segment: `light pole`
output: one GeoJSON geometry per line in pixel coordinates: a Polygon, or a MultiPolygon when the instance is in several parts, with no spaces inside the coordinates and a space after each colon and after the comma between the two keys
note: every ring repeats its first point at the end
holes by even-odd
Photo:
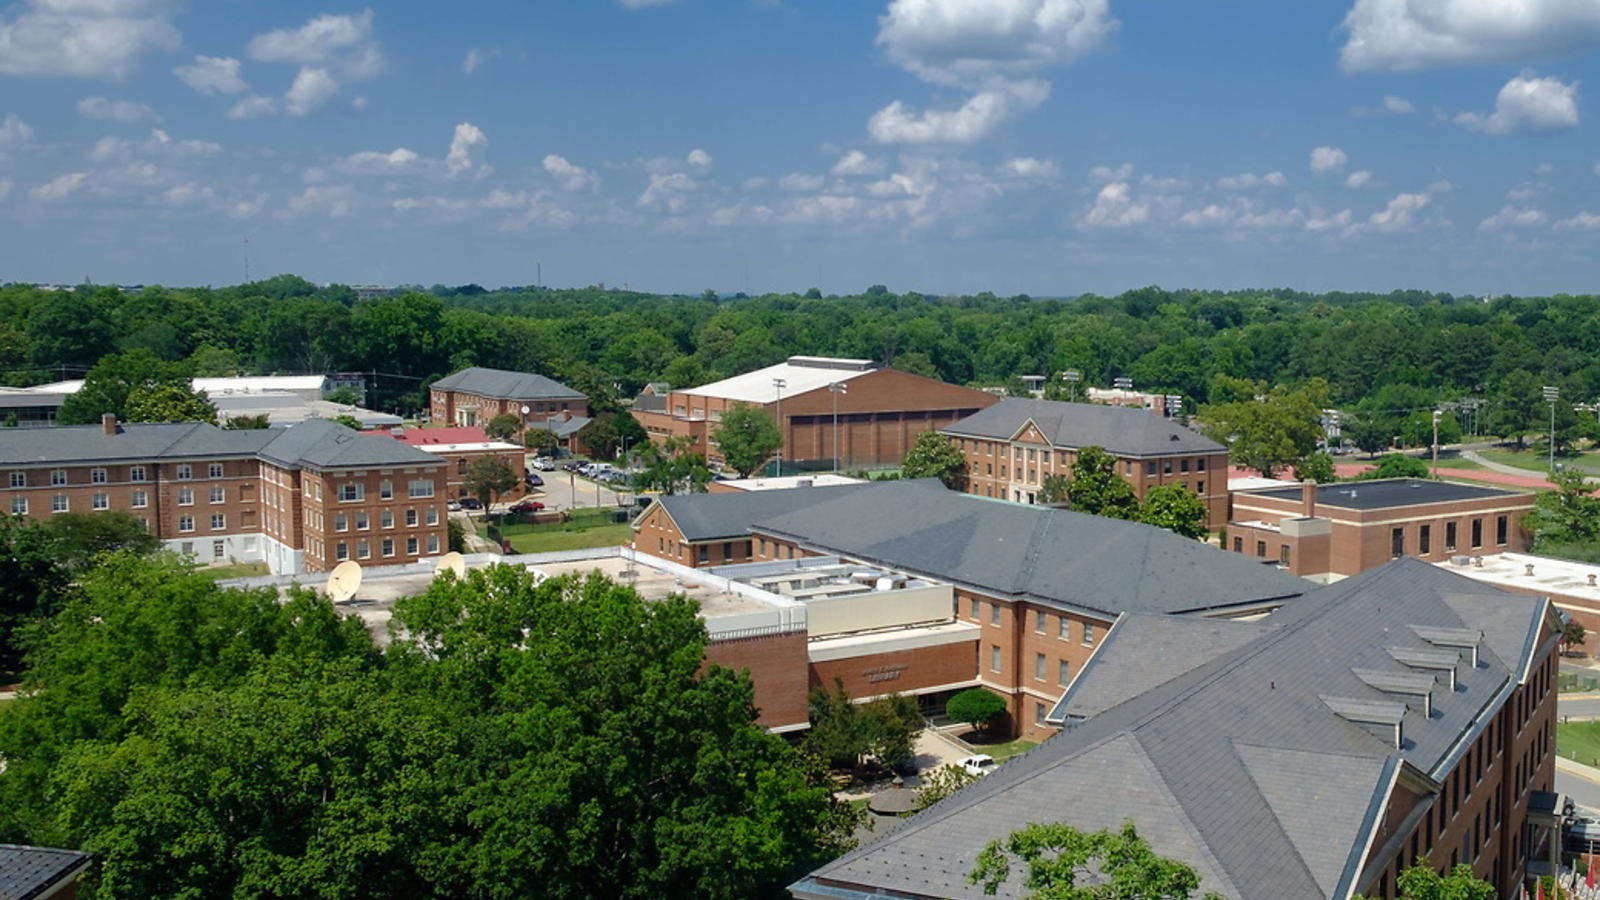
{"type": "Polygon", "coordinates": [[[848,393],[848,386],[842,382],[834,382],[829,385],[829,390],[832,395],[833,411],[833,421],[832,425],[833,439],[833,458],[835,471],[839,471],[841,467],[839,452],[838,414],[838,401],[839,395],[848,393]]]}
{"type": "Polygon", "coordinates": [[[1076,384],[1081,381],[1082,375],[1080,370],[1072,369],[1061,371],[1059,374],[1063,381],[1069,385],[1069,401],[1075,401],[1076,397],[1076,384]]]}
{"type": "Polygon", "coordinates": [[[1432,476],[1436,481],[1439,477],[1438,468],[1439,446],[1439,429],[1442,412],[1437,409],[1432,412],[1432,426],[1433,430],[1432,451],[1432,476]]]}
{"type": "Polygon", "coordinates": [[[1555,406],[1559,398],[1559,386],[1543,386],[1543,397],[1550,407],[1550,423],[1548,457],[1548,470],[1553,473],[1554,469],[1553,455],[1554,455],[1555,406]]]}
{"type": "Polygon", "coordinates": [[[786,436],[781,410],[782,391],[786,384],[786,380],[782,378],[773,378],[772,382],[776,390],[776,415],[778,428],[780,432],[780,441],[777,451],[777,462],[776,473],[777,477],[782,477],[782,460],[783,448],[786,436]]]}

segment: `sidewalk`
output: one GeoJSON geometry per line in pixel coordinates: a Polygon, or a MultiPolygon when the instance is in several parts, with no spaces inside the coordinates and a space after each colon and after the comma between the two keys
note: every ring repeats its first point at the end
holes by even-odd
{"type": "Polygon", "coordinates": [[[1557,754],[1555,758],[1556,769],[1600,786],[1600,768],[1586,765],[1557,754]]]}

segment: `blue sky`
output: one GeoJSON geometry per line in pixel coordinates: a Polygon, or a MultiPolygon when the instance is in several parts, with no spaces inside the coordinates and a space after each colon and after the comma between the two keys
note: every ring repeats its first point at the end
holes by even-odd
{"type": "Polygon", "coordinates": [[[1300,2],[1069,0],[647,0],[354,6],[190,0],[18,0],[0,9],[0,280],[223,284],[243,279],[247,236],[252,277],[292,271],[317,281],[518,284],[580,285],[598,282],[664,291],[858,290],[872,282],[929,292],[1108,293],[1156,282],[1171,287],[1421,288],[1476,293],[1593,292],[1600,266],[1600,150],[1591,95],[1600,83],[1600,3],[1592,0],[1355,0],[1300,2]]]}

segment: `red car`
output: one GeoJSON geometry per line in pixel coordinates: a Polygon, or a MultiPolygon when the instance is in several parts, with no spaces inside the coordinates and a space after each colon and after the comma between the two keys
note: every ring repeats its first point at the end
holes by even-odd
{"type": "Polygon", "coordinates": [[[510,512],[520,514],[526,514],[542,510],[546,507],[542,502],[531,500],[524,500],[515,504],[510,507],[510,512]]]}

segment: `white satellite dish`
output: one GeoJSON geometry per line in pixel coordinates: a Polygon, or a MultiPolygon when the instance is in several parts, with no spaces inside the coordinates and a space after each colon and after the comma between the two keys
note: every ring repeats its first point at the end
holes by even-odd
{"type": "Polygon", "coordinates": [[[526,405],[521,405],[521,414],[526,415],[530,413],[530,407],[526,405]]]}
{"type": "Polygon", "coordinates": [[[436,573],[446,571],[452,572],[458,580],[464,578],[466,573],[466,567],[463,555],[459,552],[451,551],[438,558],[436,565],[436,573]]]}
{"type": "Polygon", "coordinates": [[[347,560],[340,563],[332,570],[325,586],[326,593],[334,603],[342,603],[354,597],[362,582],[362,568],[359,563],[353,560],[347,560]]]}

